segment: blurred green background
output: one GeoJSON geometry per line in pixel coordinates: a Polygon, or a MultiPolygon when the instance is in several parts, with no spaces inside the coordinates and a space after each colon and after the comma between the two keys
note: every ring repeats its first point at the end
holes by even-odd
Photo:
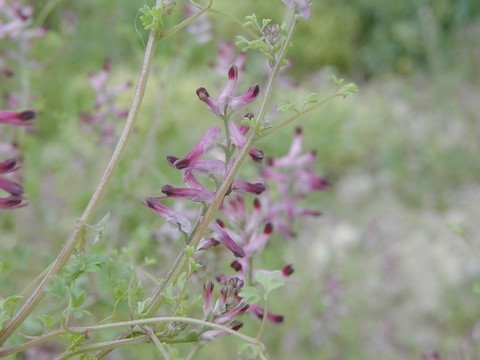
{"type": "MultiPolygon", "coordinates": [[[[298,229],[298,238],[292,241],[273,238],[259,264],[272,269],[289,262],[296,268],[291,282],[272,299],[271,311],[285,315],[285,324],[269,326],[264,337],[272,359],[421,359],[423,353],[438,352],[442,359],[480,359],[478,336],[480,273],[479,259],[480,209],[480,2],[475,0],[313,0],[311,19],[300,23],[289,56],[294,64],[287,74],[296,87],[279,86],[274,103],[300,98],[313,91],[327,97],[335,90],[329,78],[332,73],[358,84],[360,92],[344,101],[339,98],[299,120],[305,132],[305,150],[317,149],[318,171],[332,179],[332,190],[309,198],[309,206],[324,211],[322,219],[306,219],[298,229]]],[[[20,135],[24,183],[30,206],[0,215],[0,246],[1,252],[0,297],[20,292],[55,257],[87,203],[112,152],[112,147],[99,144],[99,138],[82,130],[78,114],[94,111],[94,97],[87,74],[99,71],[106,57],[112,60],[111,85],[136,80],[146,38],[137,14],[144,1],[110,0],[76,2],[59,1],[45,19],[48,35],[34,41],[29,54],[40,66],[16,69],[18,75],[2,82],[1,89],[4,93],[18,89],[21,79],[30,81],[31,107],[39,112],[35,132],[20,135]],[[66,31],[71,16],[75,17],[74,32],[66,31]]],[[[223,16],[207,15],[213,26],[211,41],[200,44],[186,31],[159,44],[140,122],[98,214],[98,220],[108,211],[112,215],[101,243],[94,246],[91,251],[119,263],[114,273],[128,278],[127,267],[135,264],[161,278],[181,244],[165,244],[151,237],[162,221],[139,203],[147,196],[156,195],[164,184],[181,185],[181,178],[165,163],[165,155],[184,155],[206,129],[217,122],[194,94],[201,85],[215,93],[225,79],[210,68],[216,59],[216,43],[221,40],[232,41],[243,29],[223,16]],[[144,257],[157,258],[157,264],[147,264],[144,257]]],[[[216,0],[214,6],[241,18],[251,13],[281,21],[284,11],[281,1],[216,0]]],[[[241,344],[228,336],[204,348],[197,359],[234,359],[241,344]]],[[[256,82],[265,85],[265,61],[257,54],[248,52],[246,70],[239,83],[241,90],[256,82]]],[[[280,156],[288,150],[294,126],[288,126],[258,144],[268,156],[280,156]]],[[[116,351],[111,359],[155,358],[151,345],[116,351]]],[[[82,319],[87,325],[107,314],[110,302],[96,299],[88,310],[99,316],[82,319]]],[[[247,317],[244,332],[255,335],[260,322],[247,317]]],[[[39,323],[33,316],[22,331],[27,334],[38,331],[39,323]]],[[[133,90],[120,96],[119,103],[127,109],[133,90]]],[[[179,5],[168,24],[173,25],[184,16],[179,5]]],[[[41,13],[43,2],[34,2],[37,15],[41,13]]],[[[244,173],[255,174],[255,168],[248,164],[244,173]]],[[[273,106],[269,116],[273,124],[277,115],[273,106]]],[[[116,279],[106,286],[116,287],[116,279]]]]}

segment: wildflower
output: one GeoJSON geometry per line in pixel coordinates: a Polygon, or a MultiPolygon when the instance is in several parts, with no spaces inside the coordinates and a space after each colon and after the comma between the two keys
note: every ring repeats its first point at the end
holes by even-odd
{"type": "MultiPolygon", "coordinates": [[[[252,304],[249,309],[249,311],[256,315],[259,319],[263,319],[265,312],[263,308],[256,304],[252,304]]],[[[284,317],[282,315],[278,315],[270,312],[267,312],[267,319],[271,322],[277,324],[281,323],[284,321],[284,317]]]]}
{"type": "Polygon", "coordinates": [[[242,95],[234,96],[236,85],[238,78],[238,68],[236,65],[232,65],[228,72],[228,80],[224,88],[217,99],[213,99],[205,88],[201,87],[196,90],[197,95],[201,101],[205,103],[210,110],[218,116],[222,118],[228,117],[232,111],[236,110],[254,101],[259,93],[259,85],[257,84],[250,87],[247,92],[242,95]]]}
{"type": "MultiPolygon", "coordinates": [[[[191,222],[179,213],[155,201],[167,198],[182,199],[206,205],[212,201],[215,195],[215,191],[211,190],[196,178],[198,174],[214,180],[214,184],[219,184],[225,177],[228,172],[228,167],[223,160],[215,159],[206,159],[202,157],[216,147],[221,131],[219,127],[214,126],[207,130],[200,140],[187,155],[181,158],[171,155],[167,157],[167,162],[173,167],[183,172],[183,181],[186,187],[177,187],[170,185],[163,185],[162,190],[163,195],[149,198],[143,203],[172,224],[177,226],[181,231],[188,233],[191,229],[191,222]]],[[[234,256],[240,258],[245,257],[245,251],[229,234],[224,228],[224,224],[219,220],[209,223],[209,229],[213,232],[201,240],[196,250],[205,250],[221,244],[228,248],[234,256]]],[[[232,192],[246,194],[246,193],[261,194],[265,189],[265,185],[259,182],[255,183],[235,179],[227,193],[229,196],[232,192]]],[[[237,128],[240,137],[243,142],[241,146],[245,145],[244,137],[237,128]]],[[[225,150],[224,146],[219,148],[225,150]]],[[[240,146],[240,142],[235,143],[240,146]]]]}
{"type": "MultiPolygon", "coordinates": [[[[14,209],[22,207],[27,205],[23,196],[24,190],[21,184],[10,180],[4,177],[0,177],[0,188],[11,195],[4,197],[0,197],[0,210],[14,209]]],[[[0,163],[0,175],[12,173],[18,170],[17,161],[14,159],[8,159],[0,163]]]]}
{"type": "Polygon", "coordinates": [[[296,11],[300,17],[304,20],[306,20],[310,17],[311,13],[311,1],[309,0],[282,0],[288,7],[296,11]]]}
{"type": "Polygon", "coordinates": [[[274,227],[284,236],[289,237],[295,236],[293,225],[297,217],[302,216],[318,216],[322,214],[320,211],[307,209],[297,204],[314,191],[323,191],[329,189],[330,185],[328,180],[315,174],[311,166],[316,157],[316,153],[312,151],[302,154],[303,140],[303,133],[301,129],[297,128],[288,154],[278,159],[268,159],[267,166],[261,169],[261,176],[265,183],[271,182],[278,190],[281,195],[279,201],[274,201],[265,197],[263,200],[268,207],[267,220],[273,223],[274,227]]]}
{"type": "Polygon", "coordinates": [[[144,204],[161,216],[168,222],[179,227],[183,231],[187,233],[191,231],[192,227],[191,223],[188,219],[178,212],[169,208],[161,203],[157,201],[160,198],[148,198],[144,204]]]}
{"type": "MultiPolygon", "coordinates": [[[[250,306],[238,295],[244,285],[244,281],[236,276],[221,281],[220,295],[214,305],[213,302],[213,292],[215,287],[212,281],[206,281],[204,288],[204,303],[203,307],[205,320],[226,326],[236,331],[243,327],[243,323],[237,320],[237,319],[248,310],[250,306]]],[[[200,339],[204,341],[211,341],[218,337],[228,335],[228,333],[222,330],[208,330],[201,333],[200,339]]]]}
{"type": "Polygon", "coordinates": [[[214,233],[217,237],[217,240],[226,246],[235,256],[241,258],[246,256],[245,252],[230,236],[224,229],[221,222],[211,222],[209,226],[214,233]]]}
{"type": "Polygon", "coordinates": [[[32,120],[35,116],[35,112],[31,110],[21,111],[23,112],[3,111],[0,110],[0,124],[7,124],[17,126],[27,126],[32,124],[32,120]]]}

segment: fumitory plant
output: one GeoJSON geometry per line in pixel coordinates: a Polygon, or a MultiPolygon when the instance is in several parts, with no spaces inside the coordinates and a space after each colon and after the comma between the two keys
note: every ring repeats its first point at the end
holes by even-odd
{"type": "MultiPolygon", "coordinates": [[[[244,23],[216,8],[213,1],[189,1],[157,0],[154,5],[144,5],[139,11],[139,20],[149,33],[131,106],[127,112],[115,105],[115,95],[127,88],[128,83],[111,89],[106,84],[112,65],[107,60],[99,73],[89,77],[96,96],[95,111],[80,115],[84,122],[100,127],[102,142],[114,141],[111,121],[118,122],[126,115],[124,127],[103,176],[69,237],[51,265],[21,294],[0,299],[0,358],[48,345],[57,358],[101,359],[115,349],[149,342],[163,359],[183,358],[178,344],[191,344],[185,358],[193,359],[201,348],[223,336],[233,336],[246,343],[241,356],[268,359],[268,350],[262,342],[262,336],[270,324],[281,324],[285,318],[270,303],[276,289],[290,281],[296,265],[284,262],[276,268],[264,268],[260,256],[272,246],[281,246],[281,239],[290,240],[296,236],[295,224],[299,218],[321,215],[319,209],[307,207],[303,201],[315,192],[329,190],[329,180],[315,173],[316,152],[303,150],[304,133],[300,127],[295,128],[290,150],[285,156],[275,157],[259,148],[259,141],[275,137],[274,133],[335,97],[344,97],[356,91],[356,86],[334,78],[337,90],[324,100],[316,93],[308,94],[299,105],[292,101],[273,106],[273,97],[279,75],[289,63],[286,58],[297,24],[309,18],[312,4],[306,0],[275,0],[287,10],[284,20],[260,19],[254,14],[247,17],[244,23]],[[161,218],[150,230],[157,238],[162,253],[162,243],[172,238],[182,246],[175,258],[169,258],[162,273],[150,273],[138,265],[128,249],[114,249],[108,254],[95,251],[98,244],[104,241],[109,214],[98,220],[96,211],[131,138],[135,136],[135,126],[142,104],[157,44],[184,29],[200,43],[210,40],[201,24],[209,20],[206,15],[222,16],[242,26],[242,35],[235,40],[239,55],[230,42],[223,40],[218,46],[220,59],[212,70],[207,63],[205,71],[222,72],[227,81],[221,90],[198,86],[196,96],[212,114],[211,125],[195,144],[179,154],[165,156],[166,162],[176,171],[180,184],[164,184],[158,193],[149,194],[138,202],[138,212],[150,210],[161,218]],[[245,59],[251,51],[264,55],[269,70],[265,80],[255,84],[244,84],[244,74],[248,72],[245,59]],[[249,313],[257,324],[254,336],[242,333],[241,329],[249,313]],[[42,328],[27,334],[20,326],[35,316],[42,328]],[[187,18],[175,25],[170,24],[181,2],[187,18]],[[40,303],[46,294],[54,300],[50,307],[41,308],[40,303]],[[247,176],[240,172],[242,165],[257,168],[247,176]]],[[[0,207],[16,208],[25,204],[21,185],[4,177],[18,170],[16,159],[0,160],[0,187],[11,195],[1,199],[0,207]]],[[[35,114],[29,111],[17,112],[8,110],[0,113],[0,124],[25,125],[35,114]]],[[[145,263],[155,263],[156,259],[150,254],[145,263]]]]}

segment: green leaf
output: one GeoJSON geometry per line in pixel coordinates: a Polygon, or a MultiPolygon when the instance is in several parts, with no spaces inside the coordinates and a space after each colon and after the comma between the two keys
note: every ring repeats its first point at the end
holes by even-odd
{"type": "Polygon", "coordinates": [[[151,258],[147,256],[145,256],[144,260],[144,264],[147,266],[151,266],[157,264],[157,260],[155,258],[151,258]]]}
{"type": "Polygon", "coordinates": [[[11,306],[16,304],[16,303],[20,302],[25,298],[22,296],[18,295],[14,295],[1,300],[0,301],[0,308],[6,308],[7,306],[11,306]]]}
{"type": "Polygon", "coordinates": [[[159,7],[154,7],[152,8],[146,5],[139,9],[140,14],[140,19],[145,30],[150,30],[154,29],[162,32],[164,26],[163,17],[163,9],[159,7]]]}
{"type": "Polygon", "coordinates": [[[126,280],[124,279],[122,279],[117,285],[114,289],[114,293],[116,300],[119,300],[125,298],[127,294],[128,289],[128,285],[126,280]]]}
{"type": "Polygon", "coordinates": [[[297,108],[296,110],[296,105],[294,101],[290,101],[289,103],[280,103],[277,108],[277,111],[281,112],[285,112],[293,110],[293,111],[298,112],[297,108]]]}
{"type": "Polygon", "coordinates": [[[56,321],[55,317],[48,314],[43,314],[40,316],[40,320],[44,328],[44,330],[48,330],[53,328],[56,322],[56,321]]]}
{"type": "Polygon", "coordinates": [[[261,298],[261,295],[258,289],[254,288],[256,287],[246,286],[248,287],[243,287],[239,294],[241,297],[245,298],[245,299],[249,304],[258,302],[261,298]]]}
{"type": "Polygon", "coordinates": [[[143,315],[143,313],[147,310],[147,306],[150,301],[150,299],[147,299],[141,302],[137,302],[136,307],[136,313],[139,315],[143,315]]]}
{"type": "Polygon", "coordinates": [[[255,278],[258,283],[264,288],[266,294],[267,294],[276,289],[284,285],[285,281],[284,280],[280,278],[280,271],[275,271],[271,272],[258,272],[255,274],[255,278]]]}
{"type": "Polygon", "coordinates": [[[179,276],[177,280],[177,285],[179,288],[183,288],[185,285],[186,280],[187,276],[187,272],[182,272],[179,276]]]}
{"type": "Polygon", "coordinates": [[[4,268],[4,263],[2,262],[0,262],[0,272],[2,272],[4,268]]]}
{"type": "Polygon", "coordinates": [[[56,298],[60,299],[64,297],[67,288],[65,280],[62,276],[58,275],[54,275],[51,283],[45,287],[46,292],[47,292],[56,298]]]}
{"type": "Polygon", "coordinates": [[[185,253],[188,257],[192,257],[195,252],[195,248],[193,246],[189,245],[186,245],[184,249],[185,253]]]}
{"type": "Polygon", "coordinates": [[[305,106],[306,104],[315,103],[319,101],[319,94],[317,93],[310,93],[304,97],[304,102],[305,106]]]}

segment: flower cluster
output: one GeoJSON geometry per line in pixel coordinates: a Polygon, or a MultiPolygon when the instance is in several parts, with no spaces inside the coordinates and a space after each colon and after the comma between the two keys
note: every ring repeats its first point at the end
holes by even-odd
{"type": "Polygon", "coordinates": [[[108,87],[108,81],[110,76],[111,62],[107,58],[101,70],[97,73],[89,75],[90,84],[96,95],[95,104],[95,113],[84,113],[80,114],[80,119],[85,123],[94,126],[99,129],[101,136],[101,143],[106,145],[114,143],[116,126],[115,120],[125,118],[128,114],[128,109],[118,108],[117,101],[117,96],[126,91],[131,87],[131,83],[127,82],[113,87],[108,87]]]}
{"type": "MultiPolygon", "coordinates": [[[[0,176],[0,188],[10,195],[5,197],[0,197],[0,210],[6,210],[19,208],[27,205],[25,200],[23,187],[21,184],[6,177],[0,176]]],[[[32,124],[32,120],[35,116],[34,112],[30,110],[21,112],[4,111],[0,111],[0,124],[6,124],[16,126],[26,126],[32,124]]],[[[0,163],[0,175],[7,175],[12,176],[19,169],[18,162],[15,158],[9,158],[1,162],[0,163]]]]}
{"type": "MultiPolygon", "coordinates": [[[[240,150],[245,146],[246,138],[249,128],[244,126],[239,126],[233,121],[228,121],[228,128],[229,138],[224,141],[230,143],[233,149],[229,149],[220,139],[221,131],[220,127],[214,126],[207,130],[198,143],[188,154],[181,158],[173,156],[167,156],[168,163],[174,168],[182,171],[185,187],[177,187],[166,185],[162,187],[162,195],[148,198],[145,204],[170,223],[176,226],[184,234],[188,236],[192,229],[192,221],[181,213],[168,207],[159,201],[167,198],[184,199],[207,206],[213,199],[216,191],[215,185],[221,184],[228,174],[229,166],[234,158],[231,153],[235,149],[240,150]],[[205,155],[215,150],[220,150],[225,152],[224,160],[211,157],[205,159],[205,155]],[[199,181],[199,176],[209,179],[213,179],[213,187],[199,181]]],[[[235,87],[237,80],[238,70],[236,66],[232,66],[229,71],[229,80],[218,100],[211,99],[204,87],[197,90],[197,94],[202,93],[206,94],[206,98],[199,97],[206,102],[208,107],[226,121],[233,111],[253,101],[258,94],[259,89],[258,85],[251,87],[256,91],[250,91],[248,95],[234,96],[235,87]]],[[[221,221],[212,221],[209,226],[212,233],[211,237],[203,239],[200,245],[200,249],[205,249],[212,245],[222,243],[237,257],[244,257],[245,253],[226,232],[221,221]]],[[[232,183],[229,193],[247,193],[260,194],[266,189],[262,183],[252,183],[238,179],[232,183]]],[[[249,153],[253,161],[260,161],[263,157],[263,153],[255,148],[251,148],[249,153]]]]}
{"type": "MultiPolygon", "coordinates": [[[[243,280],[237,277],[233,277],[229,279],[222,281],[220,285],[220,293],[216,303],[213,302],[213,294],[215,286],[213,282],[207,281],[204,286],[204,302],[203,306],[204,316],[204,320],[226,326],[234,330],[238,330],[243,326],[243,322],[236,319],[248,310],[249,306],[239,294],[244,284],[243,280]]],[[[221,336],[228,335],[228,333],[222,330],[208,330],[200,334],[200,339],[204,341],[210,341],[221,336]]]]}
{"type": "Polygon", "coordinates": [[[228,74],[228,80],[226,85],[220,94],[217,99],[212,98],[206,89],[203,87],[198,88],[196,92],[200,100],[204,102],[213,113],[222,118],[228,118],[232,112],[254,101],[258,95],[260,90],[258,84],[251,86],[246,93],[238,96],[234,96],[235,91],[238,78],[238,67],[234,65],[230,67],[228,74]]]}
{"type": "Polygon", "coordinates": [[[271,191],[262,198],[265,209],[266,221],[270,221],[278,232],[285,237],[291,237],[295,236],[294,225],[297,218],[301,218],[307,216],[320,216],[321,212],[303,207],[300,202],[307,197],[313,192],[318,191],[324,191],[329,189],[329,183],[326,178],[316,175],[312,166],[316,158],[316,152],[313,150],[302,154],[303,140],[303,133],[301,128],[297,128],[288,154],[280,158],[276,159],[271,158],[267,159],[267,166],[261,168],[260,175],[264,182],[269,184],[277,189],[276,198],[272,197],[274,191],[271,191]]]}
{"type": "MultiPolygon", "coordinates": [[[[266,318],[273,323],[281,323],[284,316],[267,312],[257,304],[252,304],[248,307],[234,291],[231,309],[225,306],[228,292],[225,284],[252,282],[252,274],[256,271],[252,267],[252,259],[263,251],[274,232],[286,238],[295,236],[294,227],[297,218],[308,216],[319,216],[321,212],[303,207],[300,203],[305,197],[315,191],[328,189],[328,181],[314,173],[312,165],[316,155],[314,151],[303,153],[303,132],[297,128],[288,154],[278,159],[268,159],[259,172],[261,182],[253,183],[238,179],[234,180],[220,207],[220,217],[209,223],[210,233],[200,241],[196,251],[203,251],[221,244],[230,250],[236,258],[230,265],[236,272],[234,276],[218,275],[216,279],[222,283],[221,297],[214,307],[211,301],[214,284],[208,281],[205,287],[205,315],[207,319],[220,323],[227,322],[232,329],[238,325],[234,319],[248,309],[260,319],[266,318]],[[252,206],[247,205],[245,194],[255,195],[252,206]]],[[[246,134],[251,130],[245,126],[240,126],[230,119],[236,110],[251,102],[258,96],[259,86],[254,84],[244,95],[236,96],[235,91],[239,69],[234,65],[229,68],[227,84],[217,99],[211,97],[205,88],[199,88],[196,93],[212,112],[224,121],[228,138],[222,142],[220,127],[214,126],[208,129],[191,151],[183,157],[168,156],[167,161],[174,168],[182,171],[184,187],[162,186],[162,195],[147,198],[144,204],[177,228],[187,241],[190,237],[195,221],[202,220],[200,211],[194,214],[165,206],[164,201],[169,198],[186,200],[206,206],[212,202],[216,192],[216,186],[224,181],[227,175],[236,150],[242,149],[247,142],[246,134]],[[205,157],[215,150],[225,152],[224,160],[217,157],[205,157]],[[200,179],[212,179],[213,188],[200,179]]],[[[249,151],[251,159],[257,162],[263,161],[263,152],[253,147],[249,151]]],[[[278,273],[284,280],[293,273],[293,266],[287,263],[278,273]]],[[[246,118],[252,118],[253,114],[247,114],[246,118]]]]}

